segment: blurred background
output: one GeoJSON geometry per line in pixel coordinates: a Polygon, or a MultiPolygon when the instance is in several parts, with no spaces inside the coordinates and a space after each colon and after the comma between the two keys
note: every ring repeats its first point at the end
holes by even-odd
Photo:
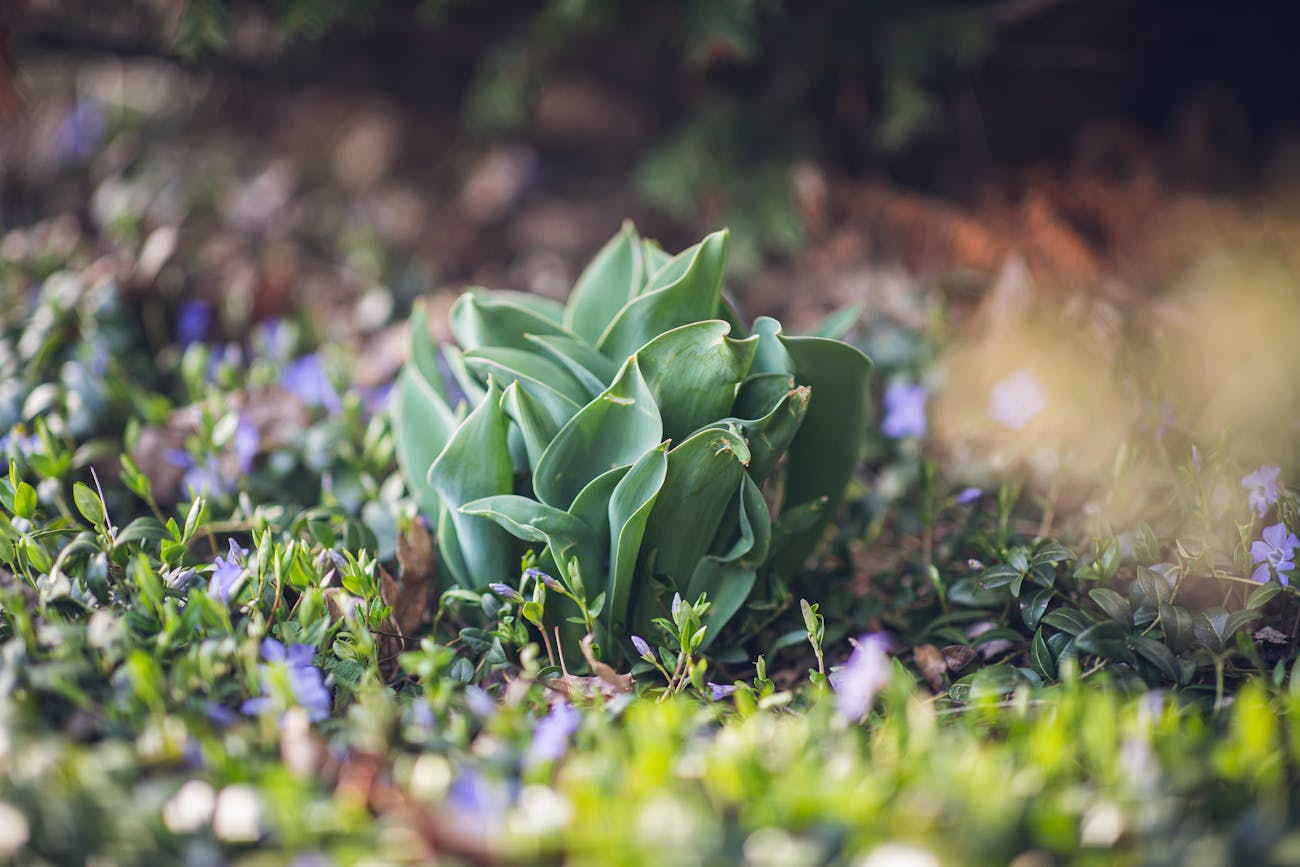
{"type": "MultiPolygon", "coordinates": [[[[1280,460],[1294,442],[1300,239],[1300,131],[1292,38],[1300,18],[1295,4],[1133,0],[860,0],[811,4],[766,0],[509,0],[488,4],[456,0],[121,0],[6,0],[0,10],[0,263],[52,256],[48,267],[93,267],[114,279],[159,348],[178,330],[187,303],[204,304],[203,339],[242,341],[260,323],[290,316],[357,359],[353,384],[370,389],[391,380],[403,353],[402,324],[414,298],[432,296],[435,314],[471,283],[564,297],[581,266],[627,217],[672,250],[723,224],[734,231],[730,289],[746,315],[776,314],[798,331],[851,304],[864,309],[857,336],[882,366],[924,376],[936,394],[934,443],[962,459],[1092,475],[1138,427],[1171,426],[1196,442],[1233,428],[1245,460],[1280,460]],[[1054,409],[1035,425],[989,424],[989,391],[1012,377],[1054,409]],[[947,359],[931,367],[902,334],[934,337],[947,359]]],[[[3,316],[19,315],[32,270],[5,270],[3,316]]]]}

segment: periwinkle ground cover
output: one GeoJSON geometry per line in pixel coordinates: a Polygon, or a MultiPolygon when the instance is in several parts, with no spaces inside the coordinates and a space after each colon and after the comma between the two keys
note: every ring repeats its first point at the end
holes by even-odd
{"type": "MultiPolygon", "coordinates": [[[[1150,428],[1131,448],[1166,457],[1171,479],[1165,510],[1129,527],[1105,527],[1097,516],[1045,523],[1048,495],[1025,481],[964,474],[930,450],[927,414],[942,394],[929,335],[906,335],[910,353],[889,355],[872,323],[857,338],[881,363],[881,420],[862,434],[868,457],[817,557],[790,575],[768,624],[738,642],[703,646],[710,600],[679,593],[627,644],[631,665],[586,644],[551,665],[538,624],[553,628],[557,597],[574,592],[537,558],[513,563],[489,588],[434,574],[435,542],[399,472],[390,413],[351,383],[347,354],[307,342],[309,322],[264,323],[228,338],[177,314],[166,352],[147,354],[127,294],[36,249],[3,267],[5,286],[24,289],[6,317],[0,372],[10,473],[0,483],[0,849],[19,862],[214,863],[538,862],[657,864],[989,863],[1287,863],[1300,841],[1293,830],[1300,702],[1293,670],[1296,500],[1283,459],[1241,466],[1230,451],[1150,428]],[[899,554],[858,587],[865,557],[883,548],[899,554]]],[[[1041,382],[1016,367],[980,397],[995,424],[1028,432],[1053,406],[1041,382]]]]}

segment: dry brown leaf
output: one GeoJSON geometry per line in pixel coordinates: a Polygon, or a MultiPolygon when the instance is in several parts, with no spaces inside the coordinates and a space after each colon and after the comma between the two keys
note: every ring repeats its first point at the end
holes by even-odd
{"type": "Polygon", "coordinates": [[[949,670],[956,673],[969,665],[976,655],[976,651],[971,647],[963,645],[948,645],[941,650],[949,670]]]}
{"type": "Polygon", "coordinates": [[[947,661],[937,648],[930,644],[924,644],[914,648],[913,652],[915,661],[922,674],[931,688],[937,691],[943,689],[944,676],[947,671],[947,661]]]}
{"type": "Polygon", "coordinates": [[[592,651],[593,635],[587,634],[582,641],[581,646],[583,655],[595,676],[580,676],[566,673],[560,677],[545,681],[545,686],[558,696],[572,700],[578,698],[590,698],[600,694],[609,699],[619,694],[631,693],[635,679],[630,673],[620,674],[607,664],[596,659],[592,651]]]}
{"type": "Polygon", "coordinates": [[[397,551],[400,586],[385,572],[382,589],[384,601],[392,607],[397,631],[404,636],[414,634],[418,629],[428,609],[429,596],[435,575],[435,557],[432,537],[424,523],[416,519],[398,538],[397,551]]]}

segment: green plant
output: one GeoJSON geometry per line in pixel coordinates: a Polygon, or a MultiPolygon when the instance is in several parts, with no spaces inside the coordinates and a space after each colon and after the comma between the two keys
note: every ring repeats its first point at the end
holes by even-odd
{"type": "Polygon", "coordinates": [[[705,593],[712,604],[704,621],[711,641],[746,603],[751,616],[774,611],[786,602],[783,578],[799,567],[838,505],[863,441],[870,362],[861,352],[837,340],[783,335],[779,322],[761,317],[748,334],[721,294],[728,244],[727,231],[717,232],[674,257],[626,227],[603,248],[578,281],[566,305],[519,293],[471,290],[454,305],[450,322],[459,345],[434,349],[421,311],[413,316],[411,357],[399,380],[394,408],[400,465],[423,513],[437,526],[442,563],[459,584],[473,589],[506,579],[519,559],[510,537],[543,547],[538,567],[558,578],[581,626],[593,625],[604,645],[650,623],[676,592],[692,600],[705,593]],[[465,396],[456,409],[453,387],[465,396]]]}

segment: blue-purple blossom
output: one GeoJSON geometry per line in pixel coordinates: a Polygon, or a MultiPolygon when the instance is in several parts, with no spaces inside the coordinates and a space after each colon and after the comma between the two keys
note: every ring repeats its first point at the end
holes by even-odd
{"type": "Polygon", "coordinates": [[[56,151],[61,160],[67,162],[82,162],[94,156],[100,148],[106,128],[105,110],[103,104],[97,99],[89,98],[79,101],[63,119],[58,131],[56,151]]]}
{"type": "Polygon", "coordinates": [[[677,621],[682,605],[682,599],[679,592],[675,592],[671,605],[671,613],[674,621],[677,621]]]}
{"type": "Polygon", "coordinates": [[[239,473],[249,473],[252,469],[254,459],[260,447],[260,435],[257,429],[247,417],[241,414],[233,438],[231,446],[239,473]]]}
{"type": "Polygon", "coordinates": [[[892,382],[886,389],[884,397],[885,416],[881,426],[882,433],[892,438],[924,437],[927,429],[926,404],[926,391],[923,385],[911,385],[901,382],[892,382]]]}
{"type": "Polygon", "coordinates": [[[710,688],[712,700],[716,702],[732,696],[735,692],[737,688],[735,684],[719,684],[712,682],[707,682],[707,686],[710,688]]]}
{"type": "Polygon", "coordinates": [[[850,721],[860,720],[870,710],[876,695],[890,680],[892,667],[887,650],[890,643],[888,637],[880,633],[861,636],[845,665],[830,674],[829,681],[836,695],[837,709],[840,716],[850,721]]]}
{"type": "Polygon", "coordinates": [[[1047,401],[1036,375],[1028,369],[1022,369],[1011,374],[993,386],[989,396],[987,411],[991,419],[1013,430],[1022,430],[1047,406],[1047,401]]]}
{"type": "Polygon", "coordinates": [[[214,560],[214,566],[209,585],[208,594],[226,604],[244,572],[244,562],[249,550],[240,547],[234,539],[230,539],[228,555],[224,558],[219,556],[214,560]]]}
{"type": "Polygon", "coordinates": [[[186,302],[182,305],[177,319],[177,341],[183,347],[202,341],[206,336],[211,321],[212,309],[209,303],[201,299],[194,299],[186,302]]]}
{"type": "Polygon", "coordinates": [[[982,490],[977,487],[967,487],[957,494],[956,498],[956,502],[961,505],[968,505],[976,501],[982,495],[982,490]]]}
{"type": "Polygon", "coordinates": [[[258,715],[266,712],[275,706],[269,694],[273,688],[272,666],[286,666],[290,689],[295,703],[306,710],[311,721],[320,721],[328,718],[331,698],[329,691],[324,684],[322,672],[312,663],[316,650],[309,644],[292,644],[287,647],[273,638],[265,638],[260,647],[266,665],[259,665],[258,672],[264,695],[252,698],[244,702],[240,710],[247,715],[258,715]]]}
{"type": "Polygon", "coordinates": [[[488,586],[490,590],[508,601],[515,602],[521,601],[524,599],[518,591],[506,584],[502,583],[490,583],[488,586]]]}
{"type": "Polygon", "coordinates": [[[0,453],[17,455],[24,458],[29,456],[40,449],[41,443],[39,436],[32,434],[25,435],[17,430],[11,430],[0,437],[0,453]]]}
{"type": "Polygon", "coordinates": [[[635,635],[631,635],[630,638],[638,654],[643,658],[653,662],[654,655],[650,646],[642,637],[635,635]]]}
{"type": "Polygon", "coordinates": [[[1248,489],[1248,500],[1250,508],[1256,511],[1258,517],[1263,517],[1267,512],[1269,507],[1278,501],[1279,489],[1277,482],[1281,470],[1278,466],[1263,465],[1253,472],[1246,475],[1241,479],[1242,487],[1248,489]]]}
{"type": "Polygon", "coordinates": [[[465,703],[470,711],[481,718],[488,718],[495,714],[497,707],[497,702],[483,689],[477,686],[470,685],[465,688],[465,703]]]}
{"type": "Polygon", "coordinates": [[[509,808],[513,796],[511,786],[502,780],[486,778],[472,768],[465,768],[458,773],[448,790],[446,805],[459,823],[465,823],[481,831],[497,825],[509,808]]]}
{"type": "Polygon", "coordinates": [[[532,739],[524,757],[524,765],[531,766],[542,763],[556,761],[562,757],[567,750],[570,737],[577,729],[581,721],[581,713],[573,706],[563,700],[552,705],[549,713],[538,720],[534,728],[532,739]]]}
{"type": "Polygon", "coordinates": [[[525,578],[530,578],[535,581],[539,581],[549,589],[559,591],[562,587],[555,578],[539,569],[535,568],[528,568],[523,573],[525,578]]]}
{"type": "Polygon", "coordinates": [[[336,412],[343,406],[337,392],[327,376],[323,362],[317,354],[313,353],[301,357],[285,366],[280,377],[280,385],[309,406],[325,408],[328,412],[336,412]]]}
{"type": "Polygon", "coordinates": [[[1289,584],[1289,573],[1295,569],[1295,553],[1300,542],[1294,534],[1289,532],[1284,524],[1280,522],[1265,528],[1262,532],[1262,541],[1256,539],[1251,546],[1251,553],[1257,566],[1251,576],[1252,580],[1261,583],[1269,581],[1270,569],[1277,575],[1280,584],[1285,586],[1289,584]]]}

